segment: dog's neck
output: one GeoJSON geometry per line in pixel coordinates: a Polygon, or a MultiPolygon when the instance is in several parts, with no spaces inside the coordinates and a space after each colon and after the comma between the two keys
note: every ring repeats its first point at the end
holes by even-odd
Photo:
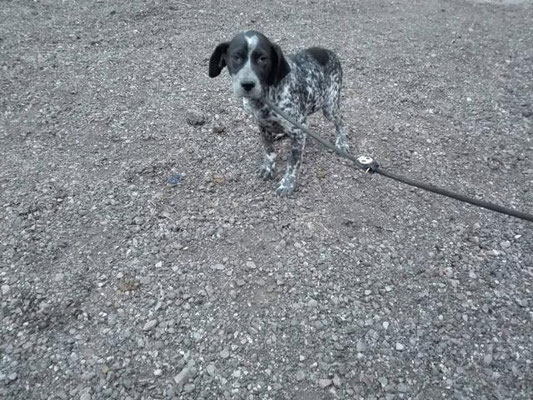
{"type": "Polygon", "coordinates": [[[247,98],[244,99],[244,102],[248,104],[248,106],[254,109],[262,109],[266,107],[268,107],[267,106],[264,100],[266,97],[270,102],[275,103],[277,103],[277,98],[276,93],[279,89],[279,85],[275,87],[272,86],[267,89],[263,97],[257,99],[247,98]]]}

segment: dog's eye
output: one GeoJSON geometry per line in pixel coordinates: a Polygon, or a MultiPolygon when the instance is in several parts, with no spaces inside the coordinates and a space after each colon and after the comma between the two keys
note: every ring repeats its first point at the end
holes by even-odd
{"type": "Polygon", "coordinates": [[[231,56],[232,61],[237,62],[235,63],[241,62],[242,58],[240,55],[235,55],[235,54],[231,56]]]}
{"type": "Polygon", "coordinates": [[[261,56],[258,58],[258,62],[263,63],[265,63],[270,59],[266,56],[261,56]]]}

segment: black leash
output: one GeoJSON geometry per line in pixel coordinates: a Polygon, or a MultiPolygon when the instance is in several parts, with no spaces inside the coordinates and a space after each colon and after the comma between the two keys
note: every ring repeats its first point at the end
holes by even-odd
{"type": "Polygon", "coordinates": [[[376,161],[370,157],[365,156],[355,157],[339,149],[319,136],[315,135],[302,125],[294,120],[284,112],[270,102],[267,98],[262,99],[267,106],[296,127],[300,129],[319,142],[325,147],[342,157],[347,159],[353,161],[358,168],[366,172],[379,174],[397,181],[416,187],[480,207],[525,220],[533,222],[533,215],[506,207],[481,200],[479,200],[460,194],[429,184],[422,183],[411,179],[382,169],[376,161]]]}

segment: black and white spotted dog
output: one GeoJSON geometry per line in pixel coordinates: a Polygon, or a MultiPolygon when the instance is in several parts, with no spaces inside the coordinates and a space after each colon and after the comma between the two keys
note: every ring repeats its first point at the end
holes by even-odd
{"type": "Polygon", "coordinates": [[[307,116],[321,109],[325,117],[334,123],[337,135],[336,146],[343,151],[348,151],[347,137],[339,107],[342,73],[340,61],[333,52],[320,48],[311,48],[285,58],[279,46],[269,41],[267,37],[256,31],[247,31],[237,35],[229,42],[225,42],[218,45],[211,56],[209,66],[209,77],[217,77],[226,65],[232,79],[233,94],[243,98],[244,108],[252,113],[259,127],[266,152],[264,160],[258,174],[265,179],[272,177],[276,158],[273,145],[274,140],[287,135],[291,140],[291,153],[285,175],[277,187],[276,192],[283,196],[288,196],[294,191],[297,172],[301,162],[306,140],[306,134],[270,110],[263,101],[265,97],[307,128],[307,116]]]}

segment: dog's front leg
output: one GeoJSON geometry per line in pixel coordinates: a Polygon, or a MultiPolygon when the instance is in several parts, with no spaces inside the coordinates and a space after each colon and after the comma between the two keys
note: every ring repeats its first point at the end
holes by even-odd
{"type": "Polygon", "coordinates": [[[259,176],[264,179],[269,179],[273,177],[275,165],[276,154],[274,150],[273,141],[273,135],[264,128],[260,126],[260,132],[262,141],[264,145],[265,151],[264,159],[262,164],[259,170],[259,176]]]}
{"type": "Polygon", "coordinates": [[[288,159],[288,163],[286,172],[283,178],[279,183],[275,192],[281,196],[288,196],[294,192],[296,181],[296,176],[301,163],[306,141],[306,134],[299,129],[290,127],[289,134],[291,141],[291,153],[288,159]]]}

